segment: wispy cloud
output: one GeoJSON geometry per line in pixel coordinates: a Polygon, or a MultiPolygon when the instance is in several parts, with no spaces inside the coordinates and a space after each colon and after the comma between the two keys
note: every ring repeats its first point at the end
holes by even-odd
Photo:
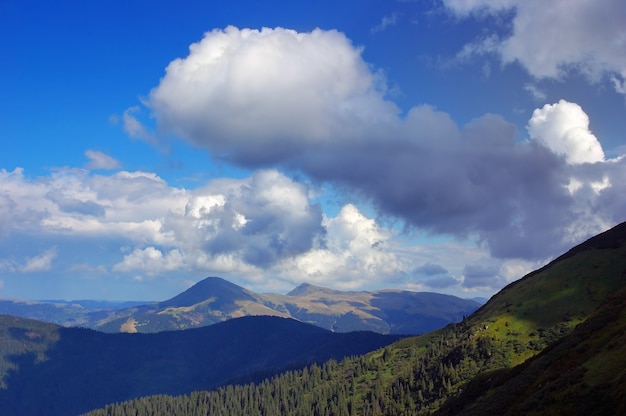
{"type": "Polygon", "coordinates": [[[20,268],[21,271],[26,273],[48,271],[52,268],[52,261],[57,257],[57,251],[56,246],[47,250],[41,254],[37,256],[31,257],[26,259],[24,263],[20,268]]]}
{"type": "Polygon", "coordinates": [[[370,29],[371,33],[376,33],[381,32],[385,30],[389,27],[394,26],[398,23],[398,18],[400,17],[400,13],[395,12],[387,16],[384,16],[379,24],[370,29]]]}
{"type": "Polygon", "coordinates": [[[524,85],[524,90],[530,94],[536,102],[543,102],[545,101],[547,97],[546,93],[534,84],[528,83],[524,85]]]}
{"type": "Polygon", "coordinates": [[[140,106],[132,106],[125,110],[122,116],[123,129],[131,138],[140,140],[155,146],[159,143],[157,137],[146,128],[134,115],[140,111],[140,106]]]}
{"type": "Polygon", "coordinates": [[[120,162],[108,155],[102,152],[93,150],[86,150],[85,154],[89,161],[86,165],[86,169],[96,169],[111,170],[118,169],[121,167],[120,162]]]}

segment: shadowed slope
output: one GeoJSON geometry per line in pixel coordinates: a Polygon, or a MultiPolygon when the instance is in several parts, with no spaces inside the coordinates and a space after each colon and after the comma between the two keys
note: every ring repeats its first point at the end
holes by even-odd
{"type": "Polygon", "coordinates": [[[255,380],[260,376],[268,376],[286,368],[299,368],[311,363],[365,353],[397,340],[397,338],[373,333],[334,334],[320,328],[288,319],[269,317],[246,317],[198,329],[162,332],[154,334],[108,334],[86,329],[68,328],[14,317],[0,316],[0,340],[2,363],[0,371],[4,388],[0,389],[0,408],[3,414],[28,415],[52,414],[57,415],[74,415],[109,403],[152,394],[178,394],[200,389],[210,389],[234,379],[241,381],[255,380]]]}

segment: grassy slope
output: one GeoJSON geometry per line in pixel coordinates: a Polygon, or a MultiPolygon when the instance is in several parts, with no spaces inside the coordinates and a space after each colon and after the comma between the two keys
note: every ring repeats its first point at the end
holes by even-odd
{"type": "Polygon", "coordinates": [[[578,324],[585,321],[608,296],[626,287],[626,222],[576,247],[546,266],[509,285],[465,321],[419,337],[408,338],[369,356],[370,361],[380,360],[385,352],[388,358],[373,371],[357,380],[359,387],[356,392],[359,398],[366,397],[371,390],[382,384],[388,389],[409,383],[418,368],[433,380],[433,393],[419,392],[420,388],[415,384],[410,387],[412,394],[425,396],[421,413],[428,413],[439,408],[448,397],[453,397],[465,388],[465,384],[479,374],[513,367],[536,355],[549,345],[569,334],[578,324]],[[446,369],[440,371],[442,366],[453,366],[459,382],[449,382],[446,369]]]}
{"type": "Polygon", "coordinates": [[[624,286],[626,282],[626,244],[616,248],[592,248],[578,252],[574,255],[565,255],[545,268],[515,283],[504,289],[482,308],[472,315],[470,323],[478,328],[481,336],[489,336],[492,340],[506,342],[514,340],[526,345],[537,345],[521,354],[512,354],[510,365],[516,365],[533,355],[535,351],[568,332],[579,323],[583,322],[608,295],[624,286]]]}
{"type": "Polygon", "coordinates": [[[626,415],[626,289],[607,299],[596,312],[570,334],[544,350],[541,354],[512,369],[488,373],[478,377],[469,384],[462,395],[452,400],[441,410],[441,414],[470,415],[496,414],[507,415],[521,414],[542,416],[547,415],[626,415]]]}

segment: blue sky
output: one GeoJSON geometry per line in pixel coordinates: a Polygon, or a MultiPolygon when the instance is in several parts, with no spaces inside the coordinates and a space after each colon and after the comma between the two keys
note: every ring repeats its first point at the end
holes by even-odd
{"type": "Polygon", "coordinates": [[[284,292],[304,282],[345,290],[392,288],[442,292],[467,297],[490,295],[579,242],[626,219],[626,116],[626,6],[620,1],[453,0],[293,2],[209,1],[64,1],[54,2],[5,0],[0,5],[0,140],[0,297],[36,299],[77,298],[161,300],[172,296],[206,276],[221,276],[252,290],[284,292]]]}

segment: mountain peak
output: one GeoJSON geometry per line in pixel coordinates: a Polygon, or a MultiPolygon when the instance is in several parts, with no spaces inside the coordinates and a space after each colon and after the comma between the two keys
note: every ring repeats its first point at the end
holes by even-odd
{"type": "Polygon", "coordinates": [[[297,297],[314,295],[325,294],[333,294],[338,292],[331,289],[313,285],[308,283],[303,283],[298,286],[291,291],[287,293],[287,296],[292,296],[297,297]]]}
{"type": "Polygon", "coordinates": [[[254,297],[245,289],[224,279],[217,277],[207,277],[180,294],[168,300],[159,303],[159,307],[188,307],[200,303],[209,299],[214,298],[216,303],[223,304],[233,303],[237,300],[254,300],[254,297]]]}

